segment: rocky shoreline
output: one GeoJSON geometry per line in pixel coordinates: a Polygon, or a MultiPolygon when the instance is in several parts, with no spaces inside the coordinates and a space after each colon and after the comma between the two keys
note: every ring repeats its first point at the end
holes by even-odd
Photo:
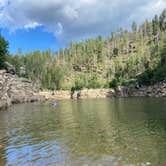
{"type": "Polygon", "coordinates": [[[127,86],[117,87],[115,91],[115,96],[118,97],[166,97],[166,80],[163,81],[155,84],[156,85],[146,86],[131,85],[127,86]]]}
{"type": "MultiPolygon", "coordinates": [[[[62,91],[64,90],[56,91],[45,91],[39,92],[34,84],[28,80],[27,79],[18,77],[18,76],[7,73],[6,72],[5,70],[0,70],[0,109],[2,109],[7,107],[13,104],[17,104],[21,103],[42,101],[49,100],[54,100],[71,99],[71,95],[70,91],[62,91]]],[[[116,89],[84,89],[80,91],[75,91],[73,95],[73,99],[77,99],[79,93],[79,97],[80,99],[93,98],[102,98],[123,97],[166,97],[166,80],[151,86],[143,86],[133,85],[117,87],[116,89]]]]}
{"type": "Polygon", "coordinates": [[[28,80],[24,78],[21,78],[15,75],[8,73],[4,70],[0,70],[0,109],[6,108],[7,107],[13,104],[17,104],[21,103],[30,102],[42,101],[46,99],[45,98],[39,94],[36,87],[28,80]]]}
{"type": "MultiPolygon", "coordinates": [[[[76,91],[75,91],[73,95],[73,99],[77,99],[78,97],[78,93],[80,94],[79,99],[94,98],[106,98],[114,96],[111,94],[114,94],[114,90],[112,89],[82,89],[84,90],[76,91]]],[[[60,91],[43,91],[38,93],[46,98],[46,100],[58,100],[67,99],[71,99],[71,95],[70,91],[58,90],[60,91]]]]}
{"type": "MultiPolygon", "coordinates": [[[[102,98],[121,97],[166,97],[166,80],[161,82],[160,82],[152,86],[141,86],[141,87],[137,85],[121,86],[118,87],[114,89],[84,89],[80,91],[75,91],[73,97],[75,99],[77,99],[77,95],[79,92],[79,97],[80,99],[93,98],[102,98]]],[[[70,99],[71,97],[70,91],[65,91],[61,90],[59,91],[46,91],[40,92],[40,95],[44,96],[46,99],[47,100],[57,100],[66,99],[70,99]]]]}

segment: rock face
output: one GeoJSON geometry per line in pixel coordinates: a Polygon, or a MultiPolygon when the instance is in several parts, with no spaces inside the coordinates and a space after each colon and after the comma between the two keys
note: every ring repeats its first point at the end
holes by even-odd
{"type": "MultiPolygon", "coordinates": [[[[29,102],[42,101],[46,99],[56,100],[63,99],[70,99],[71,97],[71,92],[69,91],[52,91],[38,92],[36,87],[28,80],[24,78],[19,78],[18,76],[7,73],[6,72],[5,70],[0,70],[0,109],[10,106],[12,104],[16,104],[20,103],[29,102]]],[[[111,89],[84,89],[80,91],[75,91],[73,95],[73,99],[82,98],[80,99],[87,98],[98,98],[119,97],[145,97],[143,96],[152,97],[166,97],[166,80],[151,86],[143,86],[133,85],[117,87],[115,90],[111,89]]]]}
{"type": "Polygon", "coordinates": [[[19,78],[18,76],[7,73],[6,72],[5,70],[0,70],[0,109],[10,106],[11,104],[15,104],[27,102],[32,102],[44,100],[44,97],[38,94],[37,89],[31,82],[24,78],[19,78]]]}
{"type": "Polygon", "coordinates": [[[166,97],[166,80],[164,81],[163,81],[151,86],[143,86],[133,85],[118,87],[115,89],[115,97],[166,97]]]}

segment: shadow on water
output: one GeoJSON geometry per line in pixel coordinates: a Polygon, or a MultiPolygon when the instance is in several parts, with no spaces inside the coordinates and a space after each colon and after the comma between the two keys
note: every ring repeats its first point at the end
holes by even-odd
{"type": "Polygon", "coordinates": [[[28,104],[13,106],[10,111],[0,113],[0,136],[5,137],[1,139],[4,144],[3,148],[0,152],[0,163],[13,166],[16,165],[45,165],[49,164],[64,165],[67,163],[69,165],[80,165],[84,164],[93,165],[110,165],[114,166],[129,165],[164,165],[166,162],[166,110],[164,109],[166,106],[166,99],[142,98],[129,98],[127,99],[107,99],[85,100],[69,100],[61,101],[53,108],[46,104],[28,104]]]}

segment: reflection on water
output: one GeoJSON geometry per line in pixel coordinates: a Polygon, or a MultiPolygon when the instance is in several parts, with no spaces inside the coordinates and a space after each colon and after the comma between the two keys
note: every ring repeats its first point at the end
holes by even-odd
{"type": "Polygon", "coordinates": [[[129,98],[127,99],[107,99],[87,100],[69,101],[71,100],[60,101],[56,107],[52,108],[47,104],[27,104],[14,106],[7,111],[0,112],[0,166],[23,166],[68,165],[88,165],[131,166],[140,165],[144,166],[149,165],[160,166],[165,165],[166,161],[166,99],[140,98],[129,98]]]}

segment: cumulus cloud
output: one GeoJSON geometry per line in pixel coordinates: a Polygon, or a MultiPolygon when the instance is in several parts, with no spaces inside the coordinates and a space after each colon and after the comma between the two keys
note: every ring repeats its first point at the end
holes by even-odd
{"type": "Polygon", "coordinates": [[[39,26],[45,27],[45,30],[54,33],[56,37],[67,41],[72,40],[76,40],[91,36],[95,36],[99,34],[104,35],[108,35],[112,31],[122,26],[127,27],[130,25],[132,20],[136,20],[139,23],[143,21],[147,18],[148,19],[152,18],[153,15],[161,12],[166,6],[166,0],[124,0],[126,1],[118,0],[79,0],[75,1],[71,0],[14,0],[0,0],[0,26],[7,28],[11,31],[14,31],[20,29],[26,29],[35,28],[39,26]]]}

